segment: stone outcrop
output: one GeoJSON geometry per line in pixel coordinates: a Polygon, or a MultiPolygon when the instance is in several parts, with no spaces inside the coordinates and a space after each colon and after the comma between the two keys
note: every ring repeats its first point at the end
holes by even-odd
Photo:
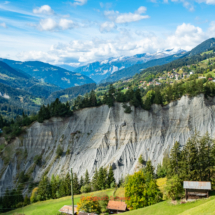
{"type": "Polygon", "coordinates": [[[154,166],[162,162],[164,153],[169,153],[175,141],[179,141],[182,147],[189,137],[194,133],[195,129],[202,135],[208,131],[214,138],[215,126],[215,99],[205,99],[203,95],[192,98],[184,96],[179,100],[172,102],[168,105],[162,107],[158,105],[153,105],[152,110],[148,111],[138,108],[132,107],[132,112],[129,114],[124,113],[124,109],[120,103],[115,103],[114,107],[110,108],[106,105],[92,108],[88,108],[75,112],[73,116],[65,119],[61,118],[53,118],[42,123],[34,122],[27,130],[25,134],[8,144],[3,154],[6,153],[11,157],[10,161],[6,166],[4,159],[0,158],[0,192],[8,186],[13,186],[18,172],[23,171],[31,174],[35,181],[39,181],[42,175],[47,174],[50,178],[52,174],[59,175],[65,175],[72,167],[79,177],[84,174],[87,168],[91,177],[96,169],[102,166],[107,167],[112,165],[116,179],[118,180],[122,177],[137,170],[138,166],[138,159],[141,154],[145,160],[151,160],[154,166]],[[59,144],[62,147],[64,152],[60,158],[56,158],[56,150],[59,144]],[[42,155],[42,166],[35,165],[35,155],[42,155]]]}

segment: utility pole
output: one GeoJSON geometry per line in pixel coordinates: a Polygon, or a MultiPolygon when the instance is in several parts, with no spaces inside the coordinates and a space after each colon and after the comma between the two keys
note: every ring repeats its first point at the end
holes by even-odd
{"type": "Polygon", "coordinates": [[[73,188],[73,172],[71,167],[71,191],[72,205],[72,214],[74,215],[74,201],[73,188]]]}

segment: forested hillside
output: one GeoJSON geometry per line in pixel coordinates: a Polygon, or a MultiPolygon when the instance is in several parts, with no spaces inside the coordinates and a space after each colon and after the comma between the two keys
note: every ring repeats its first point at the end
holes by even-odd
{"type": "Polygon", "coordinates": [[[1,61],[0,62],[0,83],[2,83],[14,88],[19,89],[25,90],[25,91],[30,93],[35,96],[47,98],[52,92],[62,89],[60,87],[48,83],[44,83],[34,78],[28,74],[18,69],[15,69],[11,67],[5,63],[1,61]]]}
{"type": "Polygon", "coordinates": [[[96,84],[94,83],[90,84],[88,84],[80,86],[73,87],[58,91],[53,92],[46,100],[46,103],[49,103],[53,101],[57,98],[58,98],[63,102],[70,101],[80,95],[83,95],[90,92],[92,90],[96,89],[96,84]]]}

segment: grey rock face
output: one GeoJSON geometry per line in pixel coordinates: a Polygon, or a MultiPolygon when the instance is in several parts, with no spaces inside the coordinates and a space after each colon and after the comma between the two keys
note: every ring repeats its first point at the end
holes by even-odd
{"type": "Polygon", "coordinates": [[[126,175],[135,172],[138,168],[138,159],[141,154],[146,161],[150,159],[155,167],[162,162],[164,152],[169,153],[175,141],[179,141],[182,147],[189,137],[194,133],[195,129],[202,135],[208,131],[214,138],[215,126],[215,99],[210,99],[206,100],[202,94],[197,97],[191,98],[184,96],[178,101],[172,102],[168,105],[163,107],[154,104],[151,111],[141,109],[132,107],[132,114],[125,114],[121,103],[117,103],[111,108],[105,105],[100,107],[88,108],[75,112],[73,116],[67,119],[57,118],[53,118],[40,124],[36,122],[28,128],[26,133],[22,138],[18,138],[10,145],[13,155],[10,163],[5,167],[4,161],[0,158],[0,170],[1,174],[0,187],[1,191],[8,186],[13,186],[17,172],[24,171],[26,173],[31,172],[35,181],[39,181],[42,175],[46,172],[50,178],[52,174],[59,175],[65,175],[72,167],[79,177],[84,174],[87,168],[92,178],[95,169],[103,166],[108,168],[111,164],[114,169],[114,173],[117,180],[126,175]],[[27,149],[27,158],[21,159],[14,153],[18,150],[23,150],[27,149]],[[36,155],[42,155],[42,167],[35,166],[34,159],[36,155]],[[62,147],[64,152],[60,158],[56,158],[56,150],[59,144],[62,147]]]}

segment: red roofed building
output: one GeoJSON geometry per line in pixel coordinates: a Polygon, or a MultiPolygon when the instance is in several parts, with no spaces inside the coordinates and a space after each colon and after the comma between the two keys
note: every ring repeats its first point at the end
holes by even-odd
{"type": "Polygon", "coordinates": [[[108,209],[110,214],[115,214],[122,213],[128,211],[128,210],[127,206],[125,202],[115,201],[109,201],[108,204],[107,209],[108,209]]]}

